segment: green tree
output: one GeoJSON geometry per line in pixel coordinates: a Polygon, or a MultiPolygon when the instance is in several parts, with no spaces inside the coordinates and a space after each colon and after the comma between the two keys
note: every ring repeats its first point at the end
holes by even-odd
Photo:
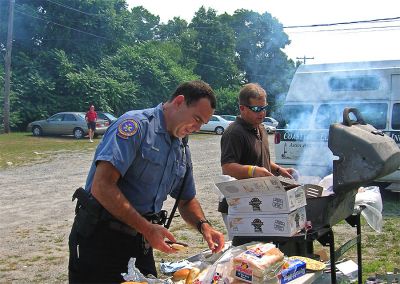
{"type": "Polygon", "coordinates": [[[25,52],[34,55],[42,51],[54,49],[61,49],[70,55],[74,54],[74,61],[86,64],[95,64],[100,62],[101,58],[116,51],[123,42],[118,38],[124,38],[124,34],[130,32],[122,29],[118,23],[122,23],[127,14],[127,9],[126,2],[122,0],[99,0],[95,1],[87,0],[71,0],[66,2],[39,0],[34,1],[28,0],[20,0],[16,3],[15,10],[15,41],[16,51],[25,52]]]}
{"type": "MultiPolygon", "coordinates": [[[[237,113],[237,95],[239,86],[247,82],[258,82],[268,91],[270,104],[274,104],[275,95],[285,93],[294,71],[294,64],[282,51],[289,41],[279,22],[267,13],[261,15],[250,11],[239,10],[233,15],[224,14],[217,17],[216,10],[200,8],[190,24],[177,17],[165,24],[160,24],[158,16],[152,14],[141,6],[128,10],[126,0],[73,0],[65,2],[42,0],[18,0],[16,4],[12,61],[13,69],[11,91],[11,126],[24,129],[27,123],[35,119],[46,117],[56,112],[70,110],[86,110],[89,103],[96,103],[96,108],[120,114],[130,109],[147,108],[167,100],[175,87],[183,81],[201,78],[206,81],[216,90],[218,98],[217,113],[237,113]]],[[[0,1],[0,53],[4,55],[7,24],[7,12],[8,1],[0,1]]],[[[3,55],[0,60],[4,67],[3,55]]]]}
{"type": "Polygon", "coordinates": [[[136,96],[133,94],[137,88],[133,81],[129,81],[128,74],[122,70],[108,64],[107,60],[105,60],[98,69],[87,66],[81,71],[74,73],[67,74],[67,78],[66,82],[67,86],[70,90],[70,94],[74,99],[74,108],[84,112],[88,108],[90,104],[95,104],[97,109],[100,110],[111,112],[117,115],[122,114],[126,109],[134,106],[137,100],[136,96]]]}
{"type": "Polygon", "coordinates": [[[128,35],[132,35],[130,39],[131,39],[130,43],[134,43],[153,40],[156,38],[156,34],[158,34],[159,24],[160,17],[152,14],[141,6],[132,8],[128,21],[129,25],[127,27],[128,35]]]}
{"type": "Polygon", "coordinates": [[[265,88],[270,95],[272,102],[275,95],[287,91],[290,82],[289,78],[291,78],[294,72],[294,62],[288,58],[286,54],[282,51],[290,42],[287,35],[284,33],[282,24],[280,23],[267,12],[261,15],[255,12],[241,9],[236,11],[233,16],[229,16],[225,15],[223,18],[230,26],[234,31],[236,39],[236,51],[238,54],[238,66],[245,76],[247,82],[257,82],[265,88]]]}
{"type": "Polygon", "coordinates": [[[235,87],[237,88],[221,88],[216,90],[217,104],[216,114],[228,114],[237,115],[239,114],[238,101],[239,87],[235,87]]]}
{"type": "Polygon", "coordinates": [[[183,81],[193,80],[197,78],[192,72],[192,70],[181,66],[176,62],[176,50],[169,45],[164,45],[158,42],[150,42],[130,47],[127,46],[120,49],[115,56],[110,57],[110,64],[122,70],[125,70],[129,75],[129,79],[137,84],[137,90],[135,94],[137,101],[135,105],[136,108],[145,108],[154,106],[163,101],[167,100],[174,88],[183,81]]]}
{"type": "Polygon", "coordinates": [[[55,112],[67,109],[63,102],[70,102],[73,100],[63,99],[64,93],[57,90],[57,87],[63,87],[62,76],[61,70],[69,70],[63,72],[69,72],[75,68],[69,61],[63,51],[57,50],[39,53],[35,61],[24,53],[21,53],[16,56],[19,59],[14,61],[13,83],[13,91],[18,98],[17,102],[12,104],[13,112],[19,113],[21,119],[18,124],[20,129],[24,129],[27,123],[32,120],[49,116],[55,112]]]}
{"type": "Polygon", "coordinates": [[[233,30],[227,25],[221,22],[217,16],[215,10],[211,9],[206,10],[203,6],[196,13],[189,26],[194,32],[187,33],[182,39],[182,50],[185,54],[185,58],[195,61],[195,65],[194,72],[213,87],[216,88],[234,86],[240,82],[240,76],[235,61],[235,44],[233,30]]]}
{"type": "Polygon", "coordinates": [[[185,20],[178,17],[174,17],[173,20],[169,20],[167,24],[160,25],[159,28],[159,39],[165,41],[165,40],[180,41],[180,37],[186,32],[188,28],[188,24],[185,20]]]}

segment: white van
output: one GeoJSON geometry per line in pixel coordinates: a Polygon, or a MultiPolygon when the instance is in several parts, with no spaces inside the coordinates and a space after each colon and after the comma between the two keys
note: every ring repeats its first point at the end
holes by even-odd
{"type": "MultiPolygon", "coordinates": [[[[329,125],[336,122],[342,122],[342,115],[345,107],[353,107],[358,109],[365,121],[394,139],[398,145],[400,141],[400,60],[385,61],[357,62],[301,65],[297,70],[292,81],[284,104],[274,115],[279,122],[275,136],[275,149],[276,163],[286,167],[296,167],[302,175],[318,176],[322,177],[332,172],[332,164],[333,156],[327,145],[329,125]]],[[[392,190],[400,190],[400,170],[378,180],[392,190]]]]}

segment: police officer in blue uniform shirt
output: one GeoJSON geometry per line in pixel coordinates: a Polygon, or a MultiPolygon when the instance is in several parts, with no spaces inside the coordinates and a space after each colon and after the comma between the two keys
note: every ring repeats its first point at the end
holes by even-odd
{"type": "Polygon", "coordinates": [[[131,257],[136,258],[136,267],[145,275],[150,274],[157,275],[153,254],[153,248],[168,254],[176,252],[166,241],[177,241],[171,232],[159,222],[162,206],[168,195],[176,198],[182,187],[178,208],[183,219],[190,225],[198,229],[210,248],[215,253],[221,251],[224,245],[224,238],[222,233],[212,228],[206,219],[196,195],[189,149],[182,141],[183,137],[199,129],[201,125],[208,122],[216,106],[216,101],[213,91],[209,85],[202,81],[192,81],[181,84],[172,95],[168,102],[149,109],[127,112],[108,128],[96,150],[93,162],[88,175],[85,189],[75,193],[78,200],[75,219],[69,239],[70,258],[69,263],[69,283],[95,282],[100,283],[123,282],[122,273],[127,271],[127,264],[131,257]]]}

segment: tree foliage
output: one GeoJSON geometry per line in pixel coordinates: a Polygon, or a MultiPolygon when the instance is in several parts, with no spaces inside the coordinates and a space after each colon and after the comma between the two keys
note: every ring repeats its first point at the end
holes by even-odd
{"type": "Polygon", "coordinates": [[[239,84],[239,71],[235,62],[235,42],[233,32],[228,25],[220,21],[215,10],[211,9],[206,10],[203,6],[196,13],[189,27],[195,31],[183,47],[183,51],[190,58],[196,62],[194,72],[199,75],[205,81],[215,88],[234,86],[239,84]]]}
{"type": "MultiPolygon", "coordinates": [[[[267,90],[269,103],[273,105],[275,96],[286,92],[296,65],[282,51],[290,42],[280,23],[268,13],[260,14],[246,10],[237,10],[233,15],[223,14],[218,16],[215,10],[202,7],[198,10],[190,23],[178,17],[160,25],[160,18],[139,5],[129,10],[125,0],[72,0],[68,1],[28,0],[17,0],[15,6],[14,34],[12,58],[11,113],[11,126],[15,129],[24,129],[30,121],[47,117],[59,111],[85,111],[89,104],[95,104],[96,108],[119,115],[128,110],[151,107],[167,100],[178,84],[186,80],[201,79],[209,83],[216,91],[218,103],[216,112],[238,114],[237,97],[241,85],[248,82],[258,82],[267,90]]],[[[8,1],[0,1],[0,73],[3,87],[5,45],[7,35],[8,1]]],[[[0,94],[2,100],[4,91],[2,86],[0,94]]]]}

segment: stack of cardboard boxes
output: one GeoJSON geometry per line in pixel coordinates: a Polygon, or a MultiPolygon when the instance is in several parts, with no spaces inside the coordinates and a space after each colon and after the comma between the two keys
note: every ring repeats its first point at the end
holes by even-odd
{"type": "Polygon", "coordinates": [[[306,202],[306,195],[303,186],[299,186],[288,190],[287,191],[276,176],[266,177],[227,181],[215,184],[219,190],[227,200],[228,206],[228,214],[225,223],[230,237],[237,236],[282,236],[289,237],[294,235],[305,227],[306,219],[306,212],[305,208],[306,202]]]}

